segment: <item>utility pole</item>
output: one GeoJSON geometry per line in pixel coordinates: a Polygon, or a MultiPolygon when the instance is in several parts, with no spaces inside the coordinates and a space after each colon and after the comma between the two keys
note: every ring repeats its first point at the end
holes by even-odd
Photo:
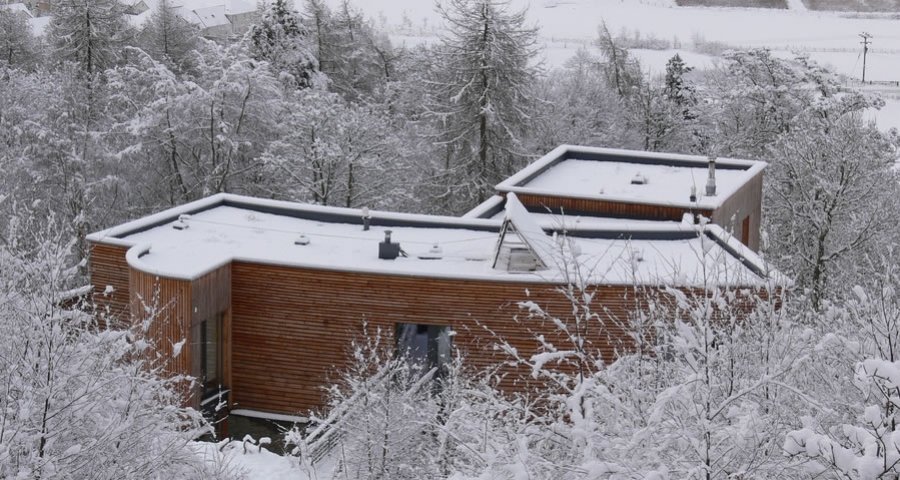
{"type": "Polygon", "coordinates": [[[863,61],[862,78],[862,82],[865,83],[866,62],[866,58],[868,50],[868,46],[870,42],[869,39],[873,37],[865,31],[858,35],[864,40],[860,43],[864,46],[863,53],[863,61]]]}

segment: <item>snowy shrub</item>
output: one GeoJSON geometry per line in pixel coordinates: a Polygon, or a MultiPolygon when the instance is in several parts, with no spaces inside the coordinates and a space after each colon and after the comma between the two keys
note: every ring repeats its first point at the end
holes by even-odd
{"type": "Polygon", "coordinates": [[[815,364],[821,374],[814,379],[816,383],[824,381],[825,387],[814,393],[819,402],[811,406],[804,416],[800,427],[789,432],[784,440],[784,449],[795,461],[802,462],[810,473],[830,472],[843,478],[860,479],[897,478],[900,473],[900,362],[900,302],[895,292],[900,276],[894,266],[895,262],[889,251],[876,264],[867,266],[871,272],[867,286],[854,286],[839,305],[832,305],[825,313],[824,323],[828,332],[822,336],[816,348],[815,364]]]}
{"type": "Polygon", "coordinates": [[[316,417],[307,429],[295,428],[286,434],[287,443],[295,446],[293,453],[300,456],[303,463],[310,467],[328,457],[335,465],[334,478],[456,478],[460,475],[474,475],[499,463],[505,465],[515,460],[507,456],[503,462],[497,462],[496,457],[510,455],[509,445],[528,438],[518,434],[525,424],[522,404],[503,397],[495,388],[496,378],[489,372],[477,374],[463,367],[464,360],[458,351],[449,363],[428,370],[395,353],[392,337],[377,329],[352,344],[352,362],[339,372],[335,384],[328,390],[328,402],[324,414],[316,417]]]}
{"type": "Polygon", "coordinates": [[[528,312],[519,319],[525,328],[530,321],[557,326],[559,336],[546,334],[538,338],[543,350],[526,356],[501,341],[502,347],[521,365],[530,368],[536,378],[548,380],[539,402],[542,408],[531,417],[518,442],[511,442],[488,471],[512,467],[535,478],[582,478],[590,475],[614,478],[795,478],[799,469],[784,456],[780,446],[784,434],[796,425],[795,413],[802,411],[805,399],[789,383],[808,362],[805,355],[811,345],[803,329],[790,320],[789,312],[777,306],[783,301],[755,291],[713,284],[692,291],[652,288],[634,288],[634,311],[626,319],[610,317],[594,300],[593,289],[585,280],[589,275],[576,269],[570,272],[570,283],[558,290],[572,305],[569,315],[556,316],[530,301],[520,304],[528,312]],[[613,329],[625,332],[616,357],[608,364],[594,341],[613,329]]]}
{"type": "Polygon", "coordinates": [[[73,276],[73,269],[64,266],[71,249],[59,247],[39,231],[30,249],[9,243],[0,247],[0,373],[0,478],[112,479],[135,478],[218,478],[217,474],[204,465],[190,447],[191,440],[206,430],[200,414],[183,406],[177,379],[165,380],[157,375],[159,366],[153,365],[147,354],[152,347],[140,328],[118,331],[98,330],[91,317],[83,311],[59,308],[58,301],[65,285],[73,276]]]}

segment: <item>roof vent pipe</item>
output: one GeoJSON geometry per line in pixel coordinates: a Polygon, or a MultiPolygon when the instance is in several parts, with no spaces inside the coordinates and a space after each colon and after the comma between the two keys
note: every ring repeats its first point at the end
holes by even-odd
{"type": "Polygon", "coordinates": [[[187,224],[186,220],[190,219],[192,215],[186,214],[180,214],[177,221],[173,223],[172,227],[177,230],[182,230],[187,229],[189,225],[187,224]]]}
{"type": "Polygon", "coordinates": [[[367,232],[370,228],[370,222],[371,218],[369,210],[367,207],[363,207],[361,211],[363,224],[363,230],[367,232]]]}
{"type": "Polygon", "coordinates": [[[379,259],[394,260],[400,255],[401,249],[399,243],[391,243],[391,230],[385,230],[385,237],[384,241],[379,243],[379,259]]]}
{"type": "Polygon", "coordinates": [[[706,188],[706,196],[716,196],[716,181],[715,177],[716,167],[716,156],[709,156],[709,177],[707,181],[706,188]]]}

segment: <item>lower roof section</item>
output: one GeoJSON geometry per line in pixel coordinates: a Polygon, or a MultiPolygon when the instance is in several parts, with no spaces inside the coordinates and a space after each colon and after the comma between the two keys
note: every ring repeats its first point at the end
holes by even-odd
{"type": "Polygon", "coordinates": [[[717,226],[672,222],[572,223],[536,216],[536,221],[560,246],[547,270],[519,274],[491,268],[502,219],[478,219],[378,212],[370,212],[368,231],[363,228],[363,211],[310,205],[225,194],[219,194],[87,236],[90,242],[129,247],[127,256],[130,268],[163,277],[192,280],[232,261],[394,275],[521,282],[544,281],[563,284],[572,278],[577,267],[580,276],[591,284],[620,285],[714,286],[719,285],[785,285],[786,279],[767,267],[756,255],[717,226]],[[379,243],[384,241],[387,230],[405,255],[393,260],[379,259],[379,243]]]}

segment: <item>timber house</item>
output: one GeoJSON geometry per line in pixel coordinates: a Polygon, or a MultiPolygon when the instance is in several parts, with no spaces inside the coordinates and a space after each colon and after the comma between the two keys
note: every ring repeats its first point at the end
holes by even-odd
{"type": "MultiPolygon", "coordinates": [[[[758,242],[763,162],[562,146],[497,186],[497,195],[461,218],[346,209],[218,194],[89,235],[93,300],[100,322],[139,321],[151,314],[156,318],[150,332],[169,373],[195,377],[189,402],[197,407],[224,402],[230,411],[267,415],[298,415],[323,405],[326,375],[347,362],[350,340],[361,333],[362,322],[395,335],[395,341],[435,365],[458,349],[474,365],[491,365],[503,360],[486,328],[500,335],[521,353],[537,352],[540,324],[526,328],[514,321],[520,301],[531,300],[560,316],[571,314],[571,307],[555,289],[570,280],[571,259],[576,259],[596,293],[594,299],[606,314],[625,318],[635,307],[635,287],[703,290],[726,284],[763,289],[783,281],[777,272],[769,271],[755,252],[758,242]]],[[[530,372],[510,372],[501,388],[524,389],[530,372]]],[[[598,338],[594,343],[611,360],[614,344],[598,338]]],[[[605,338],[625,337],[611,322],[605,338]]]]}

